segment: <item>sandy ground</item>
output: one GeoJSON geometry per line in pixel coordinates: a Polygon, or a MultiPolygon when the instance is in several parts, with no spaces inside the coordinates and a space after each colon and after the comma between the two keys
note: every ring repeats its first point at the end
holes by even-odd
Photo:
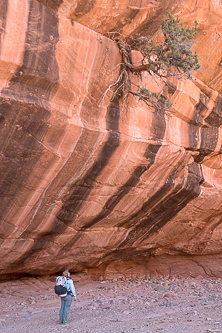
{"type": "Polygon", "coordinates": [[[69,316],[69,325],[59,324],[58,315],[60,307],[60,298],[54,294],[54,277],[47,278],[24,278],[20,280],[0,283],[0,332],[9,333],[30,332],[34,333],[61,332],[96,333],[105,332],[120,333],[137,332],[180,333],[187,332],[191,333],[222,332],[222,320],[221,316],[222,300],[222,283],[220,279],[188,278],[165,279],[153,278],[141,280],[123,280],[95,281],[75,282],[78,300],[71,305],[69,316]]]}

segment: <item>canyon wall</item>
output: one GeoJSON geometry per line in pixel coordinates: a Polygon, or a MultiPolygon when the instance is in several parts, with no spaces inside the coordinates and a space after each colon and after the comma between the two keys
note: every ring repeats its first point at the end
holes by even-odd
{"type": "MultiPolygon", "coordinates": [[[[107,1],[103,0],[63,0],[2,0],[0,11],[0,151],[0,239],[1,277],[11,274],[52,274],[67,267],[73,272],[85,272],[96,278],[107,278],[115,276],[182,275],[222,276],[222,157],[222,110],[221,81],[222,67],[220,50],[222,46],[221,30],[222,4],[220,0],[181,0],[156,1],[142,0],[107,1]],[[159,35],[158,28],[167,7],[186,24],[193,25],[194,19],[198,21],[198,34],[194,47],[198,53],[201,66],[192,81],[171,79],[169,83],[169,96],[173,105],[169,112],[154,111],[136,97],[131,97],[127,112],[121,109],[121,101],[110,93],[103,95],[109,85],[115,81],[119,72],[121,57],[117,45],[108,36],[114,32],[120,32],[126,36],[135,33],[146,33],[158,41],[159,35]]],[[[158,82],[144,72],[142,79],[143,85],[156,91],[161,88],[158,82]]]]}

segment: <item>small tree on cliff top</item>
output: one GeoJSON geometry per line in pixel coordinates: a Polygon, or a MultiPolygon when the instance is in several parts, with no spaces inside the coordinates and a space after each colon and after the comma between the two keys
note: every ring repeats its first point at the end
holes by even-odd
{"type": "Polygon", "coordinates": [[[159,94],[150,92],[148,89],[137,85],[132,82],[132,75],[141,75],[142,71],[147,71],[150,75],[155,76],[161,79],[166,86],[167,80],[170,76],[174,76],[181,78],[185,76],[190,80],[192,70],[196,70],[200,67],[197,54],[191,50],[197,31],[197,21],[194,22],[194,26],[185,28],[179,18],[175,19],[169,10],[166,13],[167,18],[162,20],[160,28],[163,34],[163,40],[158,46],[148,36],[141,36],[138,34],[134,37],[128,37],[124,38],[120,35],[113,34],[112,38],[116,41],[123,59],[121,66],[120,73],[116,81],[108,87],[104,94],[104,97],[108,91],[113,91],[113,98],[118,96],[123,98],[123,109],[128,106],[128,99],[130,94],[138,97],[148,105],[153,108],[162,110],[167,109],[172,105],[163,92],[159,94]],[[141,52],[142,56],[141,62],[135,66],[133,63],[131,50],[136,50],[141,52]]]}

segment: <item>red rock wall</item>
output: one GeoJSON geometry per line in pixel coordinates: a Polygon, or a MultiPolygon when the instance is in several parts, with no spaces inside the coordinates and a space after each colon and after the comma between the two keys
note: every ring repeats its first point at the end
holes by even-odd
{"type": "MultiPolygon", "coordinates": [[[[214,34],[220,35],[220,25],[216,19],[220,15],[222,6],[212,1],[201,1],[194,4],[190,1],[170,1],[166,2],[134,1],[113,2],[101,1],[82,1],[70,2],[25,0],[17,1],[4,0],[0,13],[1,21],[0,96],[0,160],[0,217],[1,275],[18,273],[43,274],[54,273],[68,266],[73,271],[87,271],[97,277],[114,275],[113,270],[129,275],[136,271],[141,275],[160,273],[221,275],[217,265],[221,260],[221,175],[222,113],[221,109],[219,53],[221,38],[213,39],[214,34]],[[202,66],[193,81],[171,81],[169,92],[173,104],[172,111],[165,113],[155,112],[136,99],[131,97],[128,113],[122,112],[120,100],[111,100],[110,93],[102,100],[102,94],[118,75],[121,57],[115,43],[101,34],[115,29],[125,34],[148,31],[158,38],[157,28],[167,7],[179,15],[183,21],[192,24],[195,14],[200,26],[197,48],[202,66]]],[[[156,90],[161,88],[147,75],[143,75],[143,84],[156,90]]]]}

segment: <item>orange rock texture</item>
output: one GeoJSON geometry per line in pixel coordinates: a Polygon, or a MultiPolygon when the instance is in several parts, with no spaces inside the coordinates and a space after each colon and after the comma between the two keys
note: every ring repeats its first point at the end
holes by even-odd
{"type": "MultiPolygon", "coordinates": [[[[222,102],[221,91],[222,5],[220,0],[169,0],[165,1],[133,0],[108,1],[104,0],[40,0],[2,0],[0,11],[0,167],[0,240],[1,276],[12,274],[52,274],[67,267],[73,272],[86,272],[97,278],[179,274],[183,275],[222,276],[222,156],[222,102]],[[122,111],[121,101],[109,94],[102,98],[107,88],[117,78],[122,57],[115,42],[107,37],[109,33],[117,31],[125,35],[144,33],[159,39],[159,25],[167,8],[186,24],[193,25],[194,19],[198,21],[198,34],[195,46],[201,66],[192,81],[171,79],[169,83],[169,95],[173,105],[169,112],[156,112],[135,97],[131,97],[128,112],[122,111]]],[[[142,80],[144,86],[158,90],[160,84],[144,73],[142,80]]]]}

